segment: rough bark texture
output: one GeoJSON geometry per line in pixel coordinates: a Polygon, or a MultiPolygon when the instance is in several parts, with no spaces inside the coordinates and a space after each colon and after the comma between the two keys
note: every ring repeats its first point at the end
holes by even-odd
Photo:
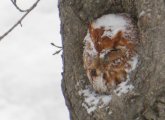
{"type": "Polygon", "coordinates": [[[70,118],[73,120],[165,120],[165,39],[165,0],[125,0],[59,0],[59,5],[61,24],[61,31],[63,46],[63,61],[64,67],[62,85],[63,92],[66,102],[66,104],[70,112],[70,118]],[[83,51],[83,40],[86,34],[87,30],[87,23],[105,14],[112,13],[123,13],[123,12],[131,14],[137,23],[139,31],[140,41],[139,51],[140,61],[138,67],[134,73],[131,77],[133,79],[132,83],[135,87],[133,92],[120,96],[120,97],[113,95],[112,100],[110,103],[109,107],[113,114],[108,114],[109,109],[104,108],[98,109],[94,112],[89,115],[82,105],[83,98],[78,94],[78,90],[82,88],[87,84],[89,84],[83,67],[82,55],[83,51]],[[77,83],[82,83],[78,85],[77,83]]]}

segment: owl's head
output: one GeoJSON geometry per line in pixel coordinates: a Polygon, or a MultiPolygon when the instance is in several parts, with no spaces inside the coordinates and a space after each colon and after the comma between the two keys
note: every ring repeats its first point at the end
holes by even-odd
{"type": "Polygon", "coordinates": [[[111,49],[117,49],[123,47],[128,47],[130,50],[130,48],[132,49],[134,47],[131,41],[127,40],[124,36],[123,30],[122,32],[121,30],[115,33],[112,37],[108,36],[104,36],[104,33],[107,32],[104,27],[96,28],[94,28],[92,24],[89,24],[89,30],[90,36],[94,44],[95,48],[99,53],[103,51],[104,50],[109,49],[113,50],[111,49]]]}

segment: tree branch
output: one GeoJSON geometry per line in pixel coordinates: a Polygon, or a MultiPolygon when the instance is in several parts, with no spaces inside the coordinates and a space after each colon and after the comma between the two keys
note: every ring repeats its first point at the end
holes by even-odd
{"type": "Polygon", "coordinates": [[[53,55],[59,54],[63,49],[61,47],[61,49],[52,54],[53,55]]]}
{"type": "Polygon", "coordinates": [[[61,48],[60,49],[63,47],[58,46],[53,43],[51,43],[51,45],[57,48],[61,48]]]}
{"type": "MultiPolygon", "coordinates": [[[[0,41],[10,33],[13,29],[16,28],[19,24],[21,24],[22,21],[37,5],[40,2],[40,0],[37,0],[29,9],[25,10],[24,12],[27,12],[8,30],[4,34],[0,36],[0,41]]],[[[16,5],[16,2],[13,1],[11,0],[12,2],[15,6],[17,9],[20,8],[16,5]],[[16,7],[17,6],[17,7],[16,7]],[[17,7],[18,7],[18,8],[17,7]]],[[[21,9],[20,10],[21,10],[21,9]]]]}
{"type": "Polygon", "coordinates": [[[51,45],[59,49],[59,50],[52,54],[54,55],[59,54],[63,49],[63,47],[58,46],[53,43],[51,43],[51,45]]]}
{"type": "Polygon", "coordinates": [[[24,10],[19,7],[18,6],[16,2],[16,0],[10,0],[16,8],[17,9],[21,12],[28,12],[30,8],[25,10],[24,10]]]}

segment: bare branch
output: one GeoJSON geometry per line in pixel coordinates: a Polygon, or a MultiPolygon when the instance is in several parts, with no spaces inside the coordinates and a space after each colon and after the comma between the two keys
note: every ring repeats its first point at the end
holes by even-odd
{"type": "Polygon", "coordinates": [[[30,9],[31,8],[24,10],[19,7],[18,6],[16,2],[16,0],[10,0],[16,8],[17,9],[21,12],[28,12],[30,9]]]}
{"type": "Polygon", "coordinates": [[[53,43],[51,43],[51,45],[57,48],[63,48],[59,46],[58,46],[53,43]]]}
{"type": "Polygon", "coordinates": [[[63,47],[58,46],[53,43],[51,43],[51,45],[59,49],[59,50],[52,54],[54,55],[59,54],[63,49],[63,47]]]}
{"type": "MultiPolygon", "coordinates": [[[[37,0],[26,12],[13,26],[2,35],[0,37],[0,41],[5,37],[15,28],[20,24],[22,27],[22,24],[21,23],[24,18],[35,8],[40,1],[41,0],[37,0]]],[[[17,3],[11,0],[15,5],[17,3]]]]}
{"type": "Polygon", "coordinates": [[[54,55],[58,54],[63,50],[61,49],[59,50],[52,54],[54,55]]]}

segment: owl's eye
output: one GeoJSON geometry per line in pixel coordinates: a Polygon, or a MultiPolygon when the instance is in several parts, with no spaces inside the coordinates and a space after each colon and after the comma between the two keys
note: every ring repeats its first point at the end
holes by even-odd
{"type": "Polygon", "coordinates": [[[91,76],[97,76],[97,74],[96,69],[92,69],[91,72],[91,76]]]}

